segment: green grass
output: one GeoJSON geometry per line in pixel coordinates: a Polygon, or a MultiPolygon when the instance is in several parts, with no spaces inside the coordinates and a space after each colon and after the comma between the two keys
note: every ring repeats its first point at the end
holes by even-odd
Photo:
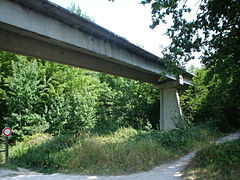
{"type": "Polygon", "coordinates": [[[0,169],[5,169],[17,171],[17,166],[14,164],[6,164],[2,163],[4,164],[0,164],[0,169]]]}
{"type": "MultiPolygon", "coordinates": [[[[1,137],[0,135],[0,150],[4,150],[5,148],[5,143],[4,145],[5,141],[3,134],[1,137]]],[[[0,152],[0,165],[4,163],[5,161],[5,152],[0,152]]]]}
{"type": "MultiPolygon", "coordinates": [[[[17,170],[17,166],[13,164],[5,164],[5,152],[0,152],[0,169],[4,169],[17,170]]],[[[5,143],[4,145],[5,139],[3,135],[1,136],[0,137],[0,150],[4,150],[5,148],[5,143]]]]}
{"type": "Polygon", "coordinates": [[[17,166],[28,168],[46,173],[60,172],[69,173],[94,174],[106,175],[115,174],[127,174],[149,169],[153,167],[177,158],[188,152],[207,144],[219,135],[217,131],[211,130],[203,126],[184,126],[168,132],[156,131],[138,131],[132,128],[122,128],[111,134],[107,135],[95,135],[67,136],[62,135],[56,137],[46,134],[38,134],[29,137],[25,137],[23,141],[10,148],[10,157],[11,163],[17,166]]]}
{"type": "Polygon", "coordinates": [[[186,168],[184,172],[186,179],[196,179],[221,180],[238,180],[240,176],[240,139],[232,142],[228,142],[218,145],[212,145],[201,150],[201,151],[197,152],[196,156],[192,159],[186,168]]]}

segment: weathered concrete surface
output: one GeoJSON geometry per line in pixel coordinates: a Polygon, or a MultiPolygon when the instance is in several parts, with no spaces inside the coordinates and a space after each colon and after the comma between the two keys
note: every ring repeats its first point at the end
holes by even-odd
{"type": "Polygon", "coordinates": [[[169,130],[175,128],[176,125],[180,119],[182,114],[181,110],[179,97],[178,92],[176,88],[168,88],[164,89],[161,89],[160,92],[160,129],[163,130],[169,130]],[[166,120],[167,118],[167,122],[166,120]]]}
{"type": "MultiPolygon", "coordinates": [[[[180,180],[184,178],[180,177],[183,175],[182,174],[181,172],[193,156],[194,156],[195,152],[192,152],[176,161],[166,164],[157,167],[150,171],[135,174],[120,176],[89,176],[73,175],[57,174],[45,175],[30,171],[21,168],[19,172],[15,171],[0,170],[0,179],[5,180],[180,180]]],[[[216,141],[217,144],[222,143],[228,141],[232,141],[237,139],[240,138],[240,132],[236,132],[238,133],[231,134],[220,139],[216,141]]]]}
{"type": "Polygon", "coordinates": [[[157,86],[155,87],[159,89],[160,89],[160,129],[163,130],[170,130],[176,127],[176,125],[181,119],[182,113],[180,105],[180,101],[178,91],[178,87],[182,85],[184,83],[180,80],[178,81],[168,81],[157,86]]]}
{"type": "MultiPolygon", "coordinates": [[[[138,80],[148,82],[154,84],[158,84],[159,77],[165,72],[164,62],[158,61],[158,57],[132,44],[126,40],[103,28],[94,23],[90,22],[85,19],[75,15],[63,8],[45,0],[31,1],[33,0],[0,0],[0,50],[4,50],[26,55],[58,62],[92,70],[103,72],[138,80]]],[[[192,75],[185,72],[184,79],[185,84],[190,84],[192,75]]],[[[175,80],[176,76],[169,74],[165,74],[165,78],[175,80]]]]}

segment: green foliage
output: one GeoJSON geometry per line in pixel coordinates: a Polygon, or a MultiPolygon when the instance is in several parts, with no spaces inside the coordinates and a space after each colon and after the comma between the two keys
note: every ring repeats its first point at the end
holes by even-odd
{"type": "Polygon", "coordinates": [[[23,167],[30,168],[37,168],[40,170],[44,170],[47,172],[51,172],[49,171],[56,170],[63,162],[64,164],[63,160],[54,158],[63,152],[74,144],[74,138],[70,137],[61,136],[53,138],[53,137],[48,134],[35,134],[37,135],[29,136],[25,137],[23,141],[19,143],[18,143],[12,148],[10,153],[12,154],[11,156],[13,157],[11,161],[14,164],[19,165],[23,167]]]}
{"type": "Polygon", "coordinates": [[[161,146],[173,152],[181,154],[192,151],[194,149],[196,149],[207,143],[211,141],[216,137],[217,137],[221,134],[218,129],[217,130],[214,126],[213,128],[209,122],[208,123],[204,123],[196,125],[188,124],[186,123],[178,124],[176,128],[170,131],[156,131],[145,133],[146,136],[149,136],[159,143],[161,144],[161,146]]]}
{"type": "Polygon", "coordinates": [[[119,174],[137,171],[147,169],[152,166],[170,159],[173,155],[155,142],[142,137],[143,138],[134,139],[140,132],[130,128],[128,129],[122,129],[110,135],[106,136],[73,137],[69,136],[50,137],[46,135],[40,134],[35,135],[29,138],[25,138],[23,142],[16,144],[11,150],[11,162],[22,167],[37,169],[41,171],[48,172],[60,171],[61,172],[72,172],[102,174],[119,174]]]}
{"type": "Polygon", "coordinates": [[[30,132],[34,133],[39,132],[44,132],[48,128],[48,124],[45,119],[43,115],[38,113],[38,109],[39,105],[38,104],[40,100],[39,98],[44,88],[44,84],[41,84],[41,82],[38,78],[39,74],[38,62],[35,60],[29,63],[27,59],[23,57],[19,57],[19,61],[12,63],[12,76],[7,77],[7,80],[11,94],[6,100],[7,110],[7,116],[5,119],[9,126],[13,128],[14,132],[18,135],[23,134],[30,134],[30,132]]]}
{"type": "Polygon", "coordinates": [[[38,132],[43,132],[47,130],[52,133],[59,133],[65,128],[66,132],[70,131],[74,133],[81,131],[88,131],[94,127],[96,119],[94,118],[97,94],[96,86],[98,81],[94,78],[84,75],[85,71],[80,70],[62,65],[38,61],[32,59],[19,56],[17,62],[12,63],[12,74],[7,74],[9,75],[6,79],[10,92],[5,105],[7,109],[4,120],[13,128],[15,135],[31,134],[38,132]]]}
{"type": "Polygon", "coordinates": [[[230,179],[232,180],[239,179],[240,173],[239,174],[240,160],[239,156],[240,150],[240,140],[237,140],[232,142],[228,142],[218,145],[212,145],[196,153],[196,155],[189,163],[185,172],[185,176],[195,176],[199,177],[196,179],[230,179]]]}
{"type": "MultiPolygon", "coordinates": [[[[192,89],[187,92],[196,92],[194,100],[187,104],[193,114],[191,120],[198,116],[197,120],[203,120],[210,116],[221,121],[224,126],[229,123],[235,126],[240,126],[240,93],[239,89],[240,63],[240,31],[239,27],[240,21],[240,12],[239,14],[240,1],[232,0],[206,0],[197,2],[193,8],[191,1],[179,0],[170,1],[168,0],[143,0],[142,3],[145,4],[150,3],[152,6],[152,29],[161,23],[166,23],[167,16],[172,19],[172,24],[166,33],[172,41],[170,45],[163,50],[163,59],[168,65],[169,71],[180,73],[178,67],[183,67],[190,60],[195,58],[193,53],[197,52],[202,53],[201,60],[207,70],[202,74],[200,79],[194,81],[200,86],[199,89],[192,89]],[[189,16],[193,17],[190,20],[189,16]],[[201,106],[199,111],[197,109],[201,106]]],[[[185,96],[185,99],[189,98],[185,96]]]]}
{"type": "Polygon", "coordinates": [[[6,108],[6,100],[7,98],[10,94],[10,92],[8,84],[6,80],[8,75],[12,74],[12,67],[11,63],[17,60],[17,56],[16,55],[4,52],[0,52],[0,110],[1,108],[0,115],[0,127],[4,127],[4,126],[6,123],[3,117],[5,116],[6,108]]]}
{"type": "MultiPolygon", "coordinates": [[[[3,136],[0,136],[0,150],[4,150],[5,149],[4,144],[4,140],[3,136]]],[[[4,163],[5,160],[4,153],[1,152],[0,155],[0,166],[3,162],[4,163]]]]}
{"type": "Polygon", "coordinates": [[[185,120],[189,122],[199,122],[203,121],[208,117],[214,115],[211,113],[209,113],[210,109],[209,110],[210,104],[208,107],[208,103],[206,99],[209,92],[208,88],[205,84],[205,77],[208,71],[204,69],[203,69],[196,71],[196,75],[197,76],[193,77],[193,81],[194,86],[189,88],[181,93],[180,98],[183,112],[185,120]],[[203,112],[205,109],[206,113],[203,112]]]}
{"type": "Polygon", "coordinates": [[[111,130],[115,130],[120,126],[130,126],[137,129],[148,129],[152,127],[157,128],[158,122],[154,122],[159,119],[154,109],[157,105],[158,108],[158,100],[159,92],[153,86],[148,84],[113,76],[112,75],[98,74],[99,79],[104,86],[101,88],[99,100],[100,104],[98,110],[98,117],[99,121],[97,127],[103,131],[111,130]]]}
{"type": "Polygon", "coordinates": [[[157,128],[158,124],[158,108],[158,91],[148,84],[109,75],[102,74],[67,66],[20,56],[15,56],[8,53],[2,53],[1,57],[4,63],[5,70],[2,76],[5,84],[3,89],[4,95],[1,99],[1,103],[3,108],[1,125],[3,128],[6,123],[13,128],[14,134],[14,139],[19,138],[23,135],[28,135],[40,132],[47,132],[53,134],[73,134],[86,133],[91,131],[104,133],[108,133],[122,127],[126,127],[131,126],[138,129],[142,129],[157,128]]]}
{"type": "Polygon", "coordinates": [[[95,113],[96,115],[96,110],[98,94],[100,83],[97,78],[88,75],[87,71],[66,66],[51,63],[46,63],[45,67],[46,69],[47,80],[46,97],[45,101],[47,108],[45,115],[47,119],[50,124],[49,132],[58,133],[62,132],[63,133],[77,133],[83,131],[89,131],[95,126],[96,120],[95,113]]]}
{"type": "Polygon", "coordinates": [[[85,13],[84,13],[80,7],[81,6],[76,6],[76,4],[75,3],[71,3],[71,5],[72,6],[68,7],[68,9],[70,12],[82,17],[90,21],[94,22],[94,18],[89,16],[85,13]]]}
{"type": "Polygon", "coordinates": [[[39,134],[25,138],[22,142],[18,143],[13,147],[11,149],[10,155],[11,162],[15,165],[23,167],[30,168],[49,173],[56,172],[91,174],[122,174],[131,173],[147,169],[165,162],[171,160],[175,159],[188,152],[196,148],[198,148],[208,143],[218,136],[217,131],[210,130],[203,125],[201,126],[186,126],[178,127],[178,129],[167,132],[157,131],[138,131],[132,128],[120,128],[115,132],[108,135],[92,135],[70,136],[62,135],[54,137],[46,134],[39,134]]]}
{"type": "Polygon", "coordinates": [[[232,92],[233,88],[232,83],[233,81],[230,80],[226,82],[222,81],[218,74],[212,74],[212,69],[202,68],[196,72],[196,75],[193,79],[193,84],[196,86],[191,87],[187,90],[181,93],[181,102],[185,119],[189,122],[201,122],[209,120],[216,120],[216,126],[220,128],[223,131],[228,131],[232,130],[232,125],[239,126],[240,122],[240,119],[238,99],[233,99],[234,95],[238,96],[238,92],[232,92]]]}
{"type": "Polygon", "coordinates": [[[142,170],[146,170],[155,165],[159,164],[159,162],[164,162],[171,158],[172,154],[157,144],[153,142],[144,139],[136,141],[122,142],[124,143],[118,142],[114,139],[115,142],[106,142],[103,138],[104,144],[96,138],[93,138],[85,140],[81,145],[74,147],[72,157],[63,169],[69,170],[69,166],[71,169],[70,171],[75,171],[79,170],[85,173],[98,174],[121,174],[130,173],[142,170]]]}
{"type": "Polygon", "coordinates": [[[196,2],[194,9],[189,1],[181,0],[176,0],[172,1],[166,0],[142,0],[143,4],[151,3],[152,7],[152,29],[161,23],[166,23],[166,18],[168,17],[172,18],[173,23],[171,27],[168,29],[167,34],[172,40],[171,45],[165,49],[164,54],[166,59],[179,64],[181,60],[188,61],[193,58],[193,52],[197,52],[204,51],[203,63],[207,65],[214,65],[214,68],[218,69],[217,66],[223,63],[227,65],[229,61],[239,66],[238,60],[239,60],[239,25],[240,24],[239,19],[240,15],[238,8],[240,5],[239,1],[231,0],[223,0],[220,2],[217,0],[208,0],[196,2]],[[191,20],[187,16],[194,14],[191,20]]]}
{"type": "MultiPolygon", "coordinates": [[[[92,132],[107,133],[114,131],[120,127],[127,127],[131,126],[138,129],[144,129],[157,128],[159,116],[156,110],[158,107],[158,91],[148,84],[109,75],[98,73],[58,64],[15,55],[5,52],[0,52],[0,105],[1,109],[0,114],[0,128],[7,124],[14,129],[13,139],[17,139],[24,135],[29,135],[41,132],[46,132],[52,134],[76,134],[92,132]]],[[[91,21],[92,19],[84,14],[78,5],[72,4],[69,8],[70,12],[83,17],[91,21]]]]}

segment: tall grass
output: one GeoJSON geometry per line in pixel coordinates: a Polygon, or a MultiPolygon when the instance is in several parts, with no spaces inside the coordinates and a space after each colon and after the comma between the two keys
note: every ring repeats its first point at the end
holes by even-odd
{"type": "Polygon", "coordinates": [[[206,143],[214,138],[215,134],[210,132],[207,128],[199,127],[189,127],[185,126],[168,132],[156,131],[151,131],[147,132],[143,131],[137,131],[132,128],[122,128],[109,135],[101,136],[98,135],[64,136],[53,137],[46,134],[37,134],[33,136],[25,138],[24,141],[18,143],[13,147],[11,149],[11,162],[19,166],[38,170],[39,171],[47,173],[58,172],[73,173],[92,174],[123,174],[146,170],[160,164],[177,158],[187,152],[206,143]]]}
{"type": "Polygon", "coordinates": [[[239,139],[232,142],[226,142],[222,144],[216,145],[212,145],[197,152],[195,157],[191,160],[186,169],[184,173],[186,178],[189,179],[204,179],[215,180],[219,179],[224,180],[238,180],[240,176],[240,139],[239,139]]]}
{"type": "Polygon", "coordinates": [[[69,171],[69,168],[73,172],[82,172],[90,174],[94,173],[101,174],[122,174],[134,172],[148,169],[156,165],[164,162],[172,158],[174,154],[169,152],[159,144],[157,142],[147,138],[143,138],[135,139],[138,134],[136,130],[130,129],[123,129],[107,137],[97,137],[99,136],[90,137],[75,146],[70,153],[70,157],[64,167],[62,167],[64,171],[69,171]]]}
{"type": "MultiPolygon", "coordinates": [[[[4,150],[5,148],[4,144],[4,140],[3,136],[0,136],[0,150],[4,150]]],[[[4,152],[0,152],[0,164],[4,163],[5,159],[4,158],[5,153],[4,152]]]]}

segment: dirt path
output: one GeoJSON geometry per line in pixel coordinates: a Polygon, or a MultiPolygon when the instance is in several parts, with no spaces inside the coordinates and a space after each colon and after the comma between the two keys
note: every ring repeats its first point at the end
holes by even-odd
{"type": "MultiPolygon", "coordinates": [[[[74,175],[56,174],[46,175],[26,170],[26,169],[19,168],[19,171],[0,170],[0,179],[3,180],[178,180],[182,179],[181,176],[181,172],[185,166],[194,155],[196,153],[192,152],[176,161],[166,164],[162,165],[151,170],[146,172],[143,172],[135,174],[119,176],[88,176],[74,175]]],[[[240,138],[240,132],[236,132],[238,133],[231,134],[220,139],[216,141],[217,144],[222,143],[226,141],[231,141],[240,138]]]]}

